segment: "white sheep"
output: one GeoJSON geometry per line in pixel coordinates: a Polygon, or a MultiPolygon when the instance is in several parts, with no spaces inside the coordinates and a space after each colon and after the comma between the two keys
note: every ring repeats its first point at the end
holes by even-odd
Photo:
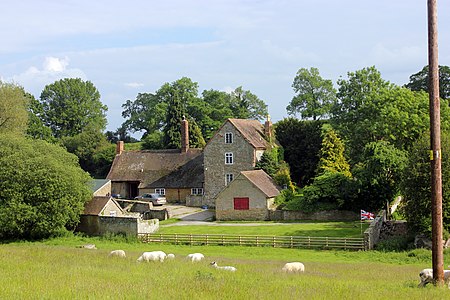
{"type": "Polygon", "coordinates": [[[154,261],[158,261],[163,262],[167,255],[162,251],[153,251],[151,252],[144,252],[137,260],[138,262],[147,261],[145,262],[154,261]]]}
{"type": "Polygon", "coordinates": [[[194,253],[190,254],[185,258],[191,261],[192,262],[198,262],[204,259],[204,255],[201,253],[194,253]]]}
{"type": "Polygon", "coordinates": [[[175,255],[171,253],[167,254],[166,260],[167,259],[174,259],[175,257],[175,255]]]}
{"type": "Polygon", "coordinates": [[[305,268],[303,264],[299,262],[289,262],[291,263],[286,263],[282,269],[283,272],[289,273],[293,273],[304,272],[305,268]]]}
{"type": "MultiPolygon", "coordinates": [[[[424,287],[429,283],[433,283],[433,269],[424,269],[419,273],[420,281],[418,287],[424,287]]],[[[450,289],[450,270],[444,270],[444,281],[448,284],[450,289]]]]}
{"type": "Polygon", "coordinates": [[[97,249],[95,245],[96,244],[88,244],[80,246],[80,248],[89,249],[97,249]]]}
{"type": "Polygon", "coordinates": [[[114,250],[109,253],[108,257],[112,257],[125,258],[126,256],[126,254],[124,250],[114,250]]]}
{"type": "Polygon", "coordinates": [[[216,262],[214,261],[215,262],[211,262],[210,265],[217,269],[222,270],[234,272],[237,270],[235,267],[231,266],[218,266],[216,262]]]}

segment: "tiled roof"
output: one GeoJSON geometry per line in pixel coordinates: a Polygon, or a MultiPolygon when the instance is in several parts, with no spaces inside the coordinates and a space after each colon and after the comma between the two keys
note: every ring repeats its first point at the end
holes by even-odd
{"type": "Polygon", "coordinates": [[[85,206],[83,214],[86,215],[99,215],[103,209],[110,200],[114,202],[118,208],[118,209],[122,210],[120,206],[115,202],[115,200],[110,197],[106,196],[95,196],[90,201],[85,204],[85,206]]]}
{"type": "Polygon", "coordinates": [[[173,172],[149,184],[144,188],[162,188],[160,187],[169,188],[191,188],[196,187],[200,188],[203,187],[204,180],[203,159],[203,153],[183,165],[173,172]]]}
{"type": "Polygon", "coordinates": [[[154,182],[171,173],[200,155],[202,153],[202,149],[194,149],[190,148],[187,152],[183,153],[178,149],[170,150],[153,150],[131,151],[126,151],[121,154],[116,156],[114,160],[110,171],[107,178],[113,181],[137,181],[141,183],[139,187],[140,189],[154,182]]]}
{"type": "Polygon", "coordinates": [[[260,122],[256,120],[242,119],[227,119],[242,135],[254,148],[259,149],[266,149],[270,146],[264,135],[264,126],[260,122]]]}
{"type": "Polygon", "coordinates": [[[241,171],[241,174],[244,176],[251,182],[269,198],[275,197],[275,196],[279,195],[280,191],[279,187],[276,184],[270,176],[262,170],[253,170],[249,171],[241,171]]]}

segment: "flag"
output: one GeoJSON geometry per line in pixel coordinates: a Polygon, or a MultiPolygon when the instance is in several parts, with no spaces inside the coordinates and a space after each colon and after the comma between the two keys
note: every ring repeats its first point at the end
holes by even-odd
{"type": "Polygon", "coordinates": [[[375,216],[373,213],[367,212],[363,210],[361,210],[361,220],[373,220],[375,216]]]}

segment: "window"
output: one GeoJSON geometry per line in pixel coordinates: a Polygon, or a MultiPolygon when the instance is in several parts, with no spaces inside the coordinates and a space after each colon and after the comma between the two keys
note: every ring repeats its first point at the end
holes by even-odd
{"type": "Polygon", "coordinates": [[[233,143],[233,133],[229,132],[225,133],[225,142],[226,144],[230,144],[233,143]]]}
{"type": "Polygon", "coordinates": [[[249,199],[248,197],[246,198],[234,198],[234,210],[249,210],[249,199]]]}
{"type": "Polygon", "coordinates": [[[228,185],[232,180],[233,182],[233,174],[231,173],[227,173],[225,177],[226,183],[225,181],[225,185],[228,185]]]}
{"type": "Polygon", "coordinates": [[[225,164],[233,164],[233,154],[234,153],[229,152],[225,153],[225,164]]]}
{"type": "Polygon", "coordinates": [[[110,216],[112,217],[116,217],[117,216],[117,212],[115,211],[110,211],[110,216]]]}
{"type": "Polygon", "coordinates": [[[203,195],[203,188],[192,188],[191,191],[191,195],[203,195]]]}
{"type": "Polygon", "coordinates": [[[155,193],[161,195],[165,195],[165,189],[163,188],[155,188],[155,193]]]}

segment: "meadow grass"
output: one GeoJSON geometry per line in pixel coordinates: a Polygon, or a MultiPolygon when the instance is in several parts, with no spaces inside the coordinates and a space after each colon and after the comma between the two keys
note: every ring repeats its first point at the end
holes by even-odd
{"type": "Polygon", "coordinates": [[[327,237],[362,237],[362,233],[370,224],[363,222],[362,224],[359,222],[323,222],[301,223],[284,223],[267,225],[267,223],[252,225],[252,223],[221,223],[216,226],[211,225],[207,226],[186,225],[182,226],[173,226],[174,223],[162,224],[158,232],[164,234],[176,233],[181,234],[219,234],[252,235],[288,236],[304,236],[327,237]]]}
{"type": "MultiPolygon", "coordinates": [[[[415,250],[407,252],[364,252],[301,250],[264,247],[251,247],[187,246],[114,241],[98,238],[71,237],[35,242],[0,244],[0,299],[443,299],[450,298],[450,290],[432,287],[417,288],[419,270],[430,266],[431,254],[429,250],[415,250]],[[175,260],[162,263],[136,263],[142,251],[162,250],[176,255],[175,260]],[[280,270],[287,261],[302,261],[305,265],[305,274],[284,274],[280,270]],[[222,272],[209,266],[210,261],[217,261],[219,265],[231,265],[237,267],[237,273],[222,272]],[[199,263],[191,263],[183,258],[192,252],[203,252],[207,259],[199,263]],[[127,253],[127,259],[109,258],[107,253],[116,249],[124,249],[127,253]],[[84,243],[95,243],[98,249],[92,250],[77,248],[84,243]]],[[[445,252],[445,260],[449,262],[450,254],[445,252]]]]}

